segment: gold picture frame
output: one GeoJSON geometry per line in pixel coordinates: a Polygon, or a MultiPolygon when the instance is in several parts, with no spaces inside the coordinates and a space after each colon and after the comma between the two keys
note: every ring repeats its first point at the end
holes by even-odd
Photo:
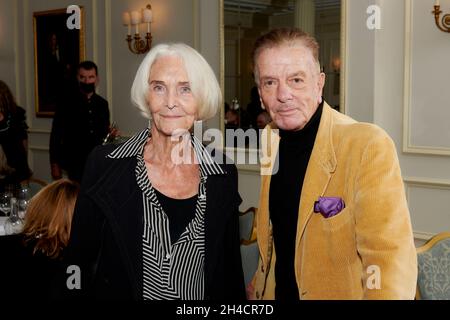
{"type": "Polygon", "coordinates": [[[35,109],[37,117],[53,117],[55,112],[58,99],[74,85],[75,81],[76,69],[79,62],[85,59],[84,13],[84,8],[80,7],[80,28],[68,29],[67,22],[72,14],[67,12],[67,8],[37,12],[33,12],[34,47],[35,89],[35,109]]]}

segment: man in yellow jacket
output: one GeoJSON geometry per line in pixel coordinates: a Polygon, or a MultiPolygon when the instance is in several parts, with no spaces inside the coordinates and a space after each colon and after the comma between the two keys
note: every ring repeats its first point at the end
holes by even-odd
{"type": "Polygon", "coordinates": [[[320,72],[318,57],[319,46],[314,38],[298,29],[276,29],[262,36],[256,42],[253,56],[255,77],[263,106],[268,110],[273,120],[262,136],[262,181],[257,224],[257,238],[260,254],[259,266],[252,283],[251,298],[259,299],[414,299],[417,276],[417,262],[411,224],[398,159],[393,141],[382,129],[372,124],[358,122],[332,109],[321,98],[326,75],[320,72]]]}

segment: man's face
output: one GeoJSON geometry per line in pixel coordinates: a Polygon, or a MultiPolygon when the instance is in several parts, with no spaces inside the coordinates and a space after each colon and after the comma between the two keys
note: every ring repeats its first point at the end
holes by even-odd
{"type": "Polygon", "coordinates": [[[292,131],[301,130],[309,121],[317,109],[321,101],[322,91],[325,80],[325,75],[318,70],[318,66],[310,50],[300,43],[288,45],[282,45],[278,47],[264,49],[257,58],[256,63],[259,73],[259,93],[264,107],[267,108],[272,119],[280,129],[292,131]]]}
{"type": "Polygon", "coordinates": [[[97,84],[97,75],[95,69],[91,69],[87,70],[83,68],[78,69],[78,73],[77,77],[79,82],[81,83],[90,84],[92,83],[97,84]]]}

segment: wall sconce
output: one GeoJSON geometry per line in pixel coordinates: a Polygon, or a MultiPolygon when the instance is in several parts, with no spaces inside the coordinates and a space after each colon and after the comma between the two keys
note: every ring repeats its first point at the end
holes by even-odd
{"type": "Polygon", "coordinates": [[[136,54],[142,54],[147,52],[150,50],[152,42],[151,28],[152,18],[152,13],[151,6],[149,3],[145,8],[141,10],[143,12],[136,11],[124,12],[122,16],[123,25],[128,27],[128,33],[126,41],[128,42],[128,46],[130,51],[136,54]],[[147,32],[145,37],[146,41],[141,38],[139,31],[139,26],[142,22],[147,24],[147,32]],[[132,25],[135,26],[135,33],[133,38],[131,34],[131,29],[132,25]],[[134,37],[134,44],[133,42],[134,37]]]}
{"type": "Polygon", "coordinates": [[[440,16],[442,12],[440,9],[440,4],[439,0],[436,0],[436,2],[434,6],[434,10],[432,13],[434,14],[435,18],[435,22],[437,26],[441,31],[445,32],[450,33],[450,14],[447,14],[443,15],[441,22],[442,22],[442,27],[439,22],[440,16]]]}

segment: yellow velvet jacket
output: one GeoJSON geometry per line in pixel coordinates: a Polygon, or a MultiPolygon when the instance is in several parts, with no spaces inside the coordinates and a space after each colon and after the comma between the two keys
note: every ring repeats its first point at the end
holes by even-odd
{"type": "MultiPolygon", "coordinates": [[[[414,299],[417,277],[417,260],[408,208],[401,173],[394,143],[384,131],[375,125],[366,123],[359,123],[347,116],[336,112],[325,103],[314,147],[308,165],[302,190],[298,216],[295,258],[295,274],[300,299],[414,299]],[[319,196],[340,197],[345,201],[345,209],[333,217],[325,218],[319,213],[314,213],[313,207],[319,196]]],[[[271,176],[279,142],[279,137],[272,124],[266,128],[262,138],[263,147],[261,191],[257,221],[257,238],[260,254],[259,265],[252,282],[253,289],[250,297],[254,299],[275,299],[275,279],[274,272],[276,257],[269,214],[269,192],[271,176]]]]}

